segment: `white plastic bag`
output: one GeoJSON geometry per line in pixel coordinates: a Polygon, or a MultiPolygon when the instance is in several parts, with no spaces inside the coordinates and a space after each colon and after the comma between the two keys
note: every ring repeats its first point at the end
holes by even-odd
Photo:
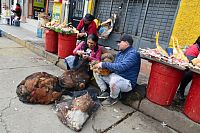
{"type": "Polygon", "coordinates": [[[67,126],[71,129],[76,131],[80,131],[82,128],[84,124],[95,110],[98,108],[98,104],[92,100],[91,96],[87,93],[83,95],[82,95],[71,100],[65,101],[67,102],[62,102],[56,105],[56,109],[57,115],[60,120],[63,124],[67,126]]]}

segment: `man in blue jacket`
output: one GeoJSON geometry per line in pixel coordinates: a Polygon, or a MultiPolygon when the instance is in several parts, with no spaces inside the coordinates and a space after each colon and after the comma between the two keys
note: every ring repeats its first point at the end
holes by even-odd
{"type": "Polygon", "coordinates": [[[108,84],[110,88],[110,96],[101,104],[106,105],[111,105],[115,104],[118,100],[119,93],[122,92],[128,92],[135,88],[138,76],[140,70],[140,66],[141,62],[140,55],[135,48],[132,47],[133,42],[133,38],[130,35],[124,34],[118,42],[118,44],[120,52],[117,54],[113,63],[107,62],[101,62],[95,65],[96,68],[104,68],[108,69],[113,72],[107,76],[102,76],[94,72],[94,76],[96,81],[102,92],[100,96],[105,96],[105,90],[107,89],[107,85],[105,84],[108,84]]]}

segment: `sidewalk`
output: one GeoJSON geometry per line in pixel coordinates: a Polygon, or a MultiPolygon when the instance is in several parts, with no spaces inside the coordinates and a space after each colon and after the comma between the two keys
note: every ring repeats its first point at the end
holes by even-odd
{"type": "MultiPolygon", "coordinates": [[[[137,115],[141,115],[140,114],[139,112],[141,112],[149,116],[150,116],[159,121],[165,125],[165,124],[173,129],[174,129],[179,132],[187,133],[190,132],[195,133],[199,133],[200,131],[200,124],[198,124],[192,121],[179,111],[177,111],[172,107],[168,107],[168,108],[157,105],[153,103],[146,99],[141,100],[143,101],[129,101],[127,104],[135,109],[139,111],[138,113],[137,115]]],[[[35,53],[45,58],[49,61],[63,69],[65,69],[64,61],[63,59],[59,59],[57,55],[49,53],[44,50],[44,43],[43,39],[37,38],[35,33],[24,30],[23,28],[6,25],[0,25],[0,30],[4,31],[4,35],[9,38],[26,47],[35,53]]],[[[139,84],[147,84],[150,71],[151,64],[147,61],[146,60],[142,60],[142,65],[138,81],[139,84]]],[[[126,114],[126,115],[130,113],[134,112],[130,112],[126,114]]],[[[131,118],[130,121],[132,121],[131,118]]]]}
{"type": "MultiPolygon", "coordinates": [[[[0,83],[1,81],[0,90],[0,133],[66,133],[72,133],[74,132],[61,123],[57,117],[53,108],[53,104],[49,105],[39,105],[25,104],[19,101],[15,91],[18,84],[26,77],[31,74],[35,72],[40,72],[44,71],[57,76],[61,75],[64,71],[58,67],[48,61],[44,58],[35,54],[26,48],[20,45],[15,42],[4,37],[0,37],[0,62],[3,62],[0,66],[0,83]]],[[[128,133],[134,131],[139,133],[150,132],[160,132],[177,133],[174,130],[166,126],[162,126],[160,122],[151,118],[132,108],[124,105],[119,102],[117,104],[111,107],[106,107],[100,106],[96,113],[89,119],[82,129],[81,133],[94,133],[109,132],[120,133],[124,131],[128,133]]]]}

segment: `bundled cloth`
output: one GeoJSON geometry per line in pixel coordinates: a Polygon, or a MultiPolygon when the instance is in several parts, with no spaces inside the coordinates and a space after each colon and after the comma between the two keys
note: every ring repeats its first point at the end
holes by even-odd
{"type": "Polygon", "coordinates": [[[20,83],[17,87],[17,88],[16,92],[18,96],[20,101],[27,103],[40,104],[48,104],[60,99],[62,95],[62,94],[66,94],[71,91],[76,91],[85,89],[91,78],[91,76],[88,72],[89,68],[89,62],[85,60],[82,60],[78,66],[71,70],[68,70],[58,77],[52,75],[45,72],[37,72],[30,75],[20,82],[20,83]]]}
{"type": "Polygon", "coordinates": [[[27,103],[40,104],[47,104],[52,103],[56,100],[58,100],[60,99],[62,94],[60,86],[59,87],[58,77],[52,75],[45,72],[36,72],[38,73],[34,73],[27,77],[23,80],[20,83],[17,87],[17,88],[16,92],[18,96],[20,101],[27,103]]]}
{"type": "Polygon", "coordinates": [[[85,93],[87,94],[84,94],[71,100],[65,101],[67,102],[62,102],[56,105],[56,109],[57,115],[60,120],[63,124],[67,126],[71,129],[76,131],[80,131],[82,128],[84,124],[88,119],[91,116],[92,112],[96,111],[97,107],[98,109],[98,104],[92,100],[91,95],[90,97],[89,93],[85,93]]]}
{"type": "Polygon", "coordinates": [[[68,70],[62,74],[59,78],[59,83],[62,88],[66,91],[72,91],[81,90],[85,89],[86,86],[89,82],[91,78],[91,75],[89,73],[89,63],[88,61],[83,59],[83,60],[80,61],[78,65],[74,68],[70,70],[68,70]]]}

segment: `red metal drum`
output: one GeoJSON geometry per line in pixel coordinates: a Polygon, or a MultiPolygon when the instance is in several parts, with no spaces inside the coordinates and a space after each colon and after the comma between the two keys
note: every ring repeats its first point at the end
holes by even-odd
{"type": "Polygon", "coordinates": [[[185,102],[184,109],[184,114],[187,116],[192,120],[196,122],[200,123],[200,102],[199,104],[200,98],[200,75],[198,74],[193,74],[193,77],[191,86],[187,97],[185,102]]]}
{"type": "Polygon", "coordinates": [[[147,88],[147,98],[151,101],[157,104],[162,105],[171,105],[173,99],[175,95],[180,82],[183,75],[183,71],[180,70],[157,62],[152,62],[151,70],[147,88]]]}
{"type": "Polygon", "coordinates": [[[50,30],[46,29],[45,32],[45,50],[52,53],[57,53],[58,51],[58,33],[52,30],[50,30]]]}
{"type": "Polygon", "coordinates": [[[60,58],[64,58],[70,55],[73,55],[73,50],[75,49],[76,45],[77,38],[77,34],[69,34],[71,35],[63,34],[59,33],[58,38],[58,55],[60,58]]]}

